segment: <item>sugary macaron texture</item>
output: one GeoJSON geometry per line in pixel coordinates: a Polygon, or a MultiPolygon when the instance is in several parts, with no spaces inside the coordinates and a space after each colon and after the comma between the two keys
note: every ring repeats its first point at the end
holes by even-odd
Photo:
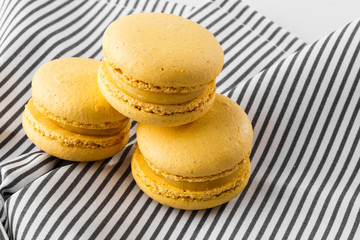
{"type": "Polygon", "coordinates": [[[252,127],[249,119],[245,112],[232,100],[217,93],[212,107],[204,116],[197,120],[187,124],[175,127],[164,127],[139,124],[137,130],[137,147],[132,159],[132,170],[134,178],[141,189],[152,198],[168,206],[184,209],[201,209],[213,207],[226,202],[238,195],[246,185],[250,174],[250,165],[249,156],[251,151],[253,135],[252,127]]]}
{"type": "Polygon", "coordinates": [[[161,125],[180,125],[194,120],[205,114],[213,102],[215,87],[215,80],[222,68],[224,60],[223,52],[220,45],[212,34],[206,29],[198,24],[187,19],[169,14],[157,13],[143,13],[123,17],[111,23],[104,33],[103,42],[104,60],[99,72],[99,85],[105,97],[118,111],[131,118],[143,123],[161,125]]]}
{"type": "Polygon", "coordinates": [[[220,45],[213,35],[207,29],[192,21],[175,15],[160,13],[142,13],[127,16],[119,19],[110,24],[106,30],[103,37],[103,53],[107,61],[113,66],[122,70],[122,72],[135,79],[144,81],[148,84],[164,87],[195,87],[199,85],[208,83],[216,78],[222,69],[223,61],[223,52],[220,45]]]}
{"type": "Polygon", "coordinates": [[[83,58],[65,58],[63,59],[58,59],[48,62],[40,67],[36,72],[32,80],[32,96],[35,103],[44,114],[52,115],[51,117],[58,120],[59,122],[65,119],[72,121],[90,125],[102,125],[98,128],[112,127],[117,125],[115,124],[127,118],[119,113],[108,103],[99,90],[97,82],[97,71],[100,65],[100,61],[83,58]]]}
{"type": "Polygon", "coordinates": [[[129,138],[130,121],[111,106],[102,95],[98,87],[97,80],[98,69],[100,65],[100,61],[90,59],[76,58],[63,58],[54,60],[45,64],[38,69],[33,78],[32,85],[32,96],[25,108],[23,116],[23,127],[28,137],[41,149],[50,154],[63,159],[75,161],[89,161],[100,160],[112,156],[121,150],[126,144],[129,138]]]}

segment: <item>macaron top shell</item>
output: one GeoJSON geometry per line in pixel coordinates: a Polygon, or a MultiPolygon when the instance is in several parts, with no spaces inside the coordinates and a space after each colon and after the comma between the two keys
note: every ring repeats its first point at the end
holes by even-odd
{"type": "Polygon", "coordinates": [[[224,62],[224,57],[222,49],[220,45],[213,35],[207,29],[192,21],[175,15],[160,13],[141,13],[120,18],[109,25],[104,34],[103,39],[103,53],[107,62],[113,67],[119,70],[125,75],[151,85],[163,87],[192,87],[211,82],[217,77],[221,70],[224,62]]]}
{"type": "Polygon", "coordinates": [[[198,178],[213,176],[217,175],[231,171],[246,158],[250,155],[253,137],[253,132],[250,120],[244,111],[232,100],[217,93],[215,102],[212,108],[201,118],[193,122],[183,125],[175,127],[163,127],[141,124],[137,126],[137,140],[140,151],[152,168],[163,174],[178,176],[189,178],[184,180],[194,181],[198,178]]]}
{"type": "Polygon", "coordinates": [[[97,73],[100,65],[100,61],[82,58],[65,58],[51,61],[41,66],[34,75],[32,82],[32,96],[35,104],[40,110],[51,118],[64,119],[67,121],[73,121],[86,124],[99,124],[115,122],[125,119],[123,115],[118,112],[108,103],[99,90],[97,80],[97,73]]]}

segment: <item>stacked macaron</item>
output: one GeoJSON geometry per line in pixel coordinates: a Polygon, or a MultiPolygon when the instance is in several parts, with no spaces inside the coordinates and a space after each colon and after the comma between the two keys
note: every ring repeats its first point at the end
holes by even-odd
{"type": "Polygon", "coordinates": [[[115,110],[105,99],[102,95],[98,87],[97,80],[97,73],[100,65],[100,61],[90,59],[78,58],[66,58],[54,60],[45,64],[38,69],[35,74],[32,81],[32,96],[25,108],[22,121],[25,132],[32,142],[40,148],[50,154],[63,159],[75,161],[89,161],[100,160],[112,156],[121,150],[126,144],[129,138],[130,120],[115,110]]]}
{"type": "Polygon", "coordinates": [[[104,58],[99,73],[99,85],[104,96],[112,106],[124,115],[141,123],[156,125],[173,126],[184,124],[196,120],[209,110],[215,99],[215,80],[222,68],[224,60],[223,52],[220,45],[210,32],[198,24],[187,19],[169,14],[150,13],[132,15],[121,18],[110,24],[103,35],[103,52],[104,58]]]}
{"type": "Polygon", "coordinates": [[[223,66],[224,58],[221,47],[213,35],[206,29],[190,20],[168,14],[152,13],[131,15],[117,20],[106,29],[103,39],[103,58],[98,77],[100,90],[111,105],[125,116],[138,121],[137,134],[137,146],[132,158],[132,174],[139,187],[150,197],[167,206],[184,209],[205,209],[225,203],[239,194],[247,184],[250,172],[250,163],[249,159],[252,143],[252,127],[247,115],[234,101],[215,92],[215,81],[223,66]]]}
{"type": "Polygon", "coordinates": [[[103,42],[103,61],[77,58],[61,59],[52,61],[42,66],[35,74],[32,84],[32,96],[25,109],[23,117],[23,126],[27,135],[38,147],[51,154],[60,158],[76,161],[89,161],[103,159],[114,155],[125,146],[129,138],[130,119],[137,120],[137,144],[131,163],[133,177],[139,186],[148,196],[165,205],[183,209],[205,209],[223,204],[238,195],[246,185],[250,174],[250,157],[253,135],[252,127],[248,117],[238,104],[226,97],[216,93],[215,81],[221,70],[224,62],[224,56],[220,45],[210,32],[198,24],[184,18],[168,14],[156,13],[143,13],[123,17],[110,24],[104,33],[103,42]]]}
{"type": "Polygon", "coordinates": [[[149,196],[162,204],[181,209],[201,209],[210,208],[225,203],[239,194],[247,184],[250,173],[250,163],[249,159],[252,143],[252,129],[251,124],[246,114],[235,102],[224,96],[216,93],[215,102],[210,110],[202,117],[190,123],[174,127],[165,127],[139,124],[137,130],[137,147],[132,159],[132,170],[133,176],[140,188],[149,196]]]}

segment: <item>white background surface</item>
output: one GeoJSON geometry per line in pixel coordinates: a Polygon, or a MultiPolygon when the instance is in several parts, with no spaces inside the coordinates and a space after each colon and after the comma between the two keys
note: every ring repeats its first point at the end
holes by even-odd
{"type": "MultiPolygon", "coordinates": [[[[360,17],[360,0],[241,0],[245,3],[249,5],[263,15],[298,37],[308,43],[312,43],[322,37],[327,35],[335,30],[360,17]]],[[[191,5],[197,5],[205,0],[172,0],[172,1],[185,3],[191,5]]]]}
{"type": "Polygon", "coordinates": [[[306,42],[311,43],[354,20],[360,17],[360,0],[243,0],[243,2],[249,5],[262,14],[275,22],[306,42]]]}

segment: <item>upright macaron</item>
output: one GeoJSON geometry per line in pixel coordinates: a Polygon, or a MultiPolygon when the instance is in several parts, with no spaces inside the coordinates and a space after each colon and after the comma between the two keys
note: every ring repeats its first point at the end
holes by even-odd
{"type": "Polygon", "coordinates": [[[224,56],[221,46],[212,34],[207,29],[192,21],[175,15],[160,13],[141,13],[120,18],[109,25],[103,36],[103,53],[104,57],[99,72],[99,86],[104,96],[114,108],[126,116],[141,123],[157,125],[174,126],[184,124],[196,120],[207,112],[213,103],[215,95],[215,81],[221,70],[224,62],[224,56]]]}
{"type": "Polygon", "coordinates": [[[251,151],[253,135],[252,127],[249,119],[245,112],[232,100],[217,93],[215,102],[210,110],[201,118],[185,125],[173,127],[167,127],[139,124],[137,130],[137,146],[132,159],[132,174],[138,185],[145,193],[153,199],[167,206],[183,209],[202,209],[214,207],[223,204],[238,195],[247,184],[250,173],[250,165],[249,156],[251,151]]]}
{"type": "Polygon", "coordinates": [[[97,78],[98,70],[101,62],[96,60],[80,58],[65,58],[51,61],[41,66],[36,72],[32,80],[32,96],[25,108],[22,121],[25,132],[31,141],[41,149],[50,154],[63,159],[75,161],[91,161],[103,159],[112,156],[121,150],[126,144],[129,138],[130,121],[111,106],[102,95],[98,87],[97,78]]]}

